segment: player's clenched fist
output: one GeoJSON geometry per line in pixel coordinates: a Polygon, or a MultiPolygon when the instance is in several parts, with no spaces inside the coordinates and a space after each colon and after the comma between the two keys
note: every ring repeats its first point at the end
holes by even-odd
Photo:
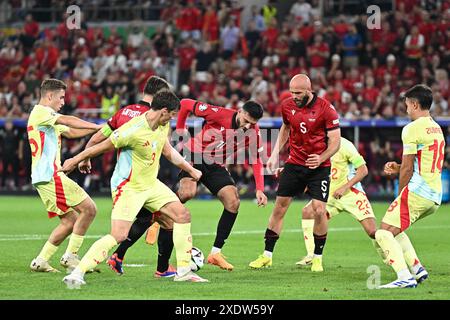
{"type": "Polygon", "coordinates": [[[90,173],[91,171],[91,164],[90,159],[85,159],[87,160],[84,160],[78,164],[78,168],[81,173],[86,174],[90,173]]]}
{"type": "Polygon", "coordinates": [[[201,171],[194,168],[191,168],[193,169],[189,172],[190,176],[194,179],[192,180],[199,181],[202,175],[202,172],[201,171]]]}
{"type": "Polygon", "coordinates": [[[63,172],[67,174],[68,174],[74,170],[77,166],[77,162],[73,159],[75,158],[71,158],[66,160],[60,170],[57,171],[59,172],[63,172]]]}
{"type": "Polygon", "coordinates": [[[384,167],[384,171],[387,175],[398,174],[400,170],[400,165],[397,163],[393,161],[391,162],[387,162],[384,167]]]}

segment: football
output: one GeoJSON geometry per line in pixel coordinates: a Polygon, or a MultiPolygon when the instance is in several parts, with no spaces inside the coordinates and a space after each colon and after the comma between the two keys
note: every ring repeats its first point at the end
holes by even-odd
{"type": "Polygon", "coordinates": [[[191,264],[190,262],[191,270],[193,271],[197,271],[201,269],[203,267],[204,263],[204,257],[203,253],[199,248],[195,247],[193,247],[191,253],[191,264]]]}

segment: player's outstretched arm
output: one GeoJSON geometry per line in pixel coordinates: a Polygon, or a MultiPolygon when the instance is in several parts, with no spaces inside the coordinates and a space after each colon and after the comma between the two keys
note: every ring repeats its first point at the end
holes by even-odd
{"type": "Polygon", "coordinates": [[[182,157],[180,153],[175,150],[171,145],[168,139],[167,139],[162,151],[162,154],[172,163],[179,168],[188,173],[189,173],[194,180],[197,181],[201,178],[202,172],[194,168],[182,157]]]}
{"type": "Polygon", "coordinates": [[[366,165],[365,164],[360,166],[356,169],[355,176],[351,179],[345,184],[339,188],[333,193],[333,197],[337,199],[339,199],[352,187],[359,182],[365,177],[366,177],[368,173],[368,169],[366,165]]]}
{"type": "MultiPolygon", "coordinates": [[[[112,130],[107,123],[106,125],[104,125],[102,129],[96,132],[90,139],[86,145],[85,149],[89,148],[100,143],[104,141],[111,135],[112,131],[112,130]]],[[[85,174],[90,173],[91,169],[91,163],[89,157],[78,164],[78,168],[80,172],[85,174]]]]}
{"type": "Polygon", "coordinates": [[[196,100],[188,99],[183,99],[180,101],[180,105],[181,105],[177,120],[176,127],[177,132],[180,132],[186,128],[185,126],[188,115],[193,112],[194,108],[194,107],[197,102],[196,100]]]}
{"type": "Polygon", "coordinates": [[[98,125],[78,118],[74,116],[61,115],[57,118],[56,123],[58,124],[65,125],[71,128],[82,129],[92,129],[96,131],[102,128],[102,125],[98,125]]]}
{"type": "Polygon", "coordinates": [[[94,133],[97,131],[93,129],[85,129],[69,128],[69,130],[62,133],[62,135],[66,138],[72,139],[81,138],[94,133]]]}
{"type": "Polygon", "coordinates": [[[267,163],[267,165],[268,169],[272,172],[274,172],[277,167],[279,162],[278,159],[280,151],[288,141],[290,130],[290,125],[285,123],[283,123],[280,129],[280,131],[270,157],[267,163]]]}
{"type": "Polygon", "coordinates": [[[66,160],[63,165],[59,172],[69,173],[75,169],[78,163],[86,159],[94,157],[104,153],[111,150],[114,150],[114,146],[110,138],[101,143],[86,149],[74,157],[66,160]]]}
{"type": "Polygon", "coordinates": [[[406,154],[408,155],[403,155],[402,160],[402,162],[400,166],[399,175],[399,192],[408,184],[410,180],[413,175],[414,170],[414,166],[415,154],[406,154]]]}

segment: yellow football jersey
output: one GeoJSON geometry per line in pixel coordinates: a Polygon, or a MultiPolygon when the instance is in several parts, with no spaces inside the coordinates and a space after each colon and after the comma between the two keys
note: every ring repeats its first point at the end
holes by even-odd
{"type": "MultiPolygon", "coordinates": [[[[365,160],[359,153],[353,143],[346,139],[341,136],[341,143],[338,152],[331,157],[330,191],[329,193],[331,197],[335,191],[346,183],[355,176],[356,169],[362,165],[366,164],[365,160]]],[[[361,183],[357,182],[353,187],[362,192],[364,192],[361,183]]]]}
{"type": "Polygon", "coordinates": [[[29,116],[27,127],[29,144],[30,144],[32,159],[32,183],[35,184],[41,182],[49,182],[52,178],[56,170],[61,167],[60,153],[61,147],[61,133],[69,130],[69,127],[62,125],[57,125],[56,120],[60,115],[52,109],[52,108],[40,105],[35,105],[29,116]]]}
{"type": "Polygon", "coordinates": [[[408,189],[420,196],[440,204],[442,197],[442,188],[441,173],[444,160],[445,140],[441,127],[430,117],[420,117],[404,127],[402,131],[403,155],[415,155],[413,176],[408,184],[408,189]]]}
{"type": "Polygon", "coordinates": [[[159,162],[163,147],[167,140],[170,127],[168,122],[165,126],[159,126],[154,132],[150,127],[144,113],[143,115],[134,118],[116,130],[111,134],[110,138],[116,149],[119,149],[117,163],[111,181],[111,189],[113,192],[118,189],[129,188],[139,191],[145,190],[154,183],[156,182],[159,168],[159,162]]]}

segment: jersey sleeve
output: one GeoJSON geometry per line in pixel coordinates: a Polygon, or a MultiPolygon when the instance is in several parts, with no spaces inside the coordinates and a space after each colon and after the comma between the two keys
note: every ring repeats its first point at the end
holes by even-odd
{"type": "Polygon", "coordinates": [[[403,152],[404,155],[413,154],[417,154],[417,141],[414,128],[410,125],[408,125],[403,128],[402,132],[403,152]]]}
{"type": "Polygon", "coordinates": [[[55,126],[58,133],[60,135],[65,132],[69,131],[71,129],[68,126],[64,125],[57,125],[55,126]]]}
{"type": "Polygon", "coordinates": [[[283,123],[288,125],[289,123],[288,116],[288,112],[289,112],[286,104],[284,103],[282,103],[281,106],[281,111],[283,123]]]}
{"type": "Polygon", "coordinates": [[[366,164],[365,160],[364,159],[359,153],[355,146],[350,142],[348,142],[344,144],[343,145],[341,141],[341,146],[345,147],[347,159],[350,163],[352,163],[355,168],[359,168],[361,166],[366,164]]]}
{"type": "Polygon", "coordinates": [[[119,128],[118,121],[120,114],[122,111],[123,110],[119,110],[107,121],[107,125],[111,128],[112,131],[117,130],[115,129],[119,128]]]}
{"type": "Polygon", "coordinates": [[[49,108],[41,108],[37,116],[37,125],[44,126],[51,126],[55,125],[57,118],[61,115],[49,108]]]}
{"type": "Polygon", "coordinates": [[[256,190],[264,191],[264,185],[263,164],[261,159],[261,155],[263,150],[263,144],[258,124],[253,127],[254,131],[254,134],[250,136],[246,144],[249,151],[249,156],[251,159],[252,166],[254,175],[256,190]]]}
{"type": "Polygon", "coordinates": [[[128,123],[113,131],[113,132],[110,136],[111,141],[112,143],[115,147],[117,149],[132,145],[132,135],[131,133],[135,130],[131,130],[129,123],[128,123]]]}
{"type": "Polygon", "coordinates": [[[195,116],[204,118],[205,120],[209,120],[214,117],[220,117],[220,112],[223,108],[218,106],[214,106],[203,102],[197,101],[195,105],[193,107],[193,112],[195,116]]]}
{"type": "Polygon", "coordinates": [[[329,105],[324,113],[325,123],[326,129],[327,131],[332,130],[339,128],[339,116],[335,109],[333,105],[329,104],[329,105]]]}
{"type": "Polygon", "coordinates": [[[181,107],[178,116],[176,124],[176,129],[185,129],[186,125],[186,121],[189,114],[192,113],[197,103],[197,101],[192,99],[182,99],[180,102],[181,107]]]}

